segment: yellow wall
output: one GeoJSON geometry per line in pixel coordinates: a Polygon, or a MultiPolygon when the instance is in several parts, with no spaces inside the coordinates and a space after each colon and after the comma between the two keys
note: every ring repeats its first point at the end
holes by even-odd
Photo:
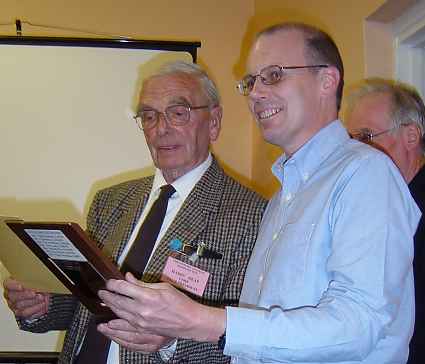
{"type": "MultiPolygon", "coordinates": [[[[253,33],[257,30],[271,24],[286,20],[306,22],[318,26],[328,32],[333,37],[340,49],[345,67],[345,80],[348,87],[356,81],[364,77],[364,54],[363,33],[364,19],[386,1],[382,0],[358,0],[354,1],[342,0],[324,0],[320,1],[314,0],[254,0],[255,12],[249,26],[249,33],[253,33]]],[[[280,153],[279,149],[266,144],[262,139],[256,128],[253,130],[253,158],[252,177],[255,188],[268,197],[277,190],[278,184],[270,172],[270,166],[280,153]]]]}

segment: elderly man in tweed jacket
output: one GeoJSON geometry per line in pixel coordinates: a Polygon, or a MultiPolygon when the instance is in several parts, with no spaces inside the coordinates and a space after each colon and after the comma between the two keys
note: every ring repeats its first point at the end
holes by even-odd
{"type": "MultiPolygon", "coordinates": [[[[210,250],[221,254],[221,259],[201,258],[194,261],[183,255],[179,259],[210,274],[202,296],[197,298],[201,303],[219,307],[231,304],[237,304],[247,263],[255,241],[266,202],[256,194],[242,186],[226,174],[209,151],[209,144],[217,139],[220,131],[222,111],[217,90],[214,84],[198,66],[182,62],[175,62],[165,66],[144,82],[141,94],[138,118],[157,169],[154,176],[126,182],[98,192],[91,206],[88,218],[88,232],[104,249],[112,253],[114,260],[120,263],[145,215],[162,184],[172,184],[176,191],[171,198],[166,214],[171,213],[172,219],[165,219],[152,254],[142,277],[142,281],[153,282],[159,280],[167,259],[171,253],[169,245],[174,238],[197,247],[201,244],[210,250]]],[[[86,334],[91,314],[70,295],[38,294],[23,287],[16,281],[10,280],[5,282],[5,295],[10,307],[14,312],[22,329],[34,332],[45,332],[51,330],[67,330],[63,349],[58,363],[73,363],[77,358],[86,334]]],[[[199,343],[189,340],[158,337],[141,337],[136,345],[133,336],[131,350],[113,342],[106,363],[228,363],[229,360],[215,344],[199,343]],[[159,350],[150,354],[153,346],[159,350]],[[169,350],[162,349],[171,346],[169,350]]],[[[125,344],[132,330],[127,327],[122,336],[112,338],[117,342],[125,344]]]]}

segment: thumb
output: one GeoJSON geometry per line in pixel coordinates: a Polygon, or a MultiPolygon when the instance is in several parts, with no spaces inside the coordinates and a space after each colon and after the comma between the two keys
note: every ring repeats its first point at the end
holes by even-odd
{"type": "Polygon", "coordinates": [[[137,284],[139,282],[134,276],[131,272],[127,272],[125,275],[125,277],[126,281],[130,283],[137,284]]]}

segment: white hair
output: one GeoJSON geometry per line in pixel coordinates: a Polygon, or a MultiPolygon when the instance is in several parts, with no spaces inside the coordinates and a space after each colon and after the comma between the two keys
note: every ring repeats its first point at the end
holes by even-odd
{"type": "Polygon", "coordinates": [[[157,71],[151,75],[151,77],[167,75],[178,73],[189,75],[193,77],[199,81],[202,88],[213,106],[217,106],[220,105],[220,96],[217,88],[214,82],[202,68],[198,64],[182,61],[171,61],[173,62],[166,63],[160,67],[159,67],[157,71]]]}
{"type": "Polygon", "coordinates": [[[425,154],[424,132],[425,134],[425,107],[422,99],[416,89],[409,85],[401,82],[377,78],[365,79],[351,94],[348,101],[348,114],[352,111],[357,101],[366,96],[379,93],[389,95],[391,102],[390,117],[394,127],[397,128],[406,124],[415,124],[419,128],[422,139],[422,150],[425,154]]]}

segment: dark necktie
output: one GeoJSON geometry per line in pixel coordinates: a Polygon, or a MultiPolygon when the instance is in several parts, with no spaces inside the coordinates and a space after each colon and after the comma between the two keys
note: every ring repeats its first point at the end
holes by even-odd
{"type": "Polygon", "coordinates": [[[167,208],[169,199],[175,191],[174,187],[171,185],[166,185],[161,187],[161,191],[159,196],[155,201],[145,218],[133,243],[121,267],[121,271],[125,273],[128,271],[132,273],[137,279],[141,278],[152,252],[163,222],[167,208]]]}
{"type": "MultiPolygon", "coordinates": [[[[173,185],[166,185],[161,187],[161,191],[159,196],[152,205],[129,251],[125,260],[121,266],[121,271],[124,272],[130,271],[138,280],[142,276],[147,263],[151,255],[165,216],[168,204],[168,200],[175,191],[173,185]]],[[[110,344],[110,340],[96,330],[97,324],[94,316],[89,321],[87,333],[79,354],[74,364],[105,364],[108,356],[110,344]]]]}
{"type": "Polygon", "coordinates": [[[74,362],[74,364],[106,364],[109,351],[110,344],[110,340],[106,337],[97,331],[97,324],[96,320],[93,315],[90,320],[88,325],[88,329],[79,353],[77,357],[74,362]]]}

